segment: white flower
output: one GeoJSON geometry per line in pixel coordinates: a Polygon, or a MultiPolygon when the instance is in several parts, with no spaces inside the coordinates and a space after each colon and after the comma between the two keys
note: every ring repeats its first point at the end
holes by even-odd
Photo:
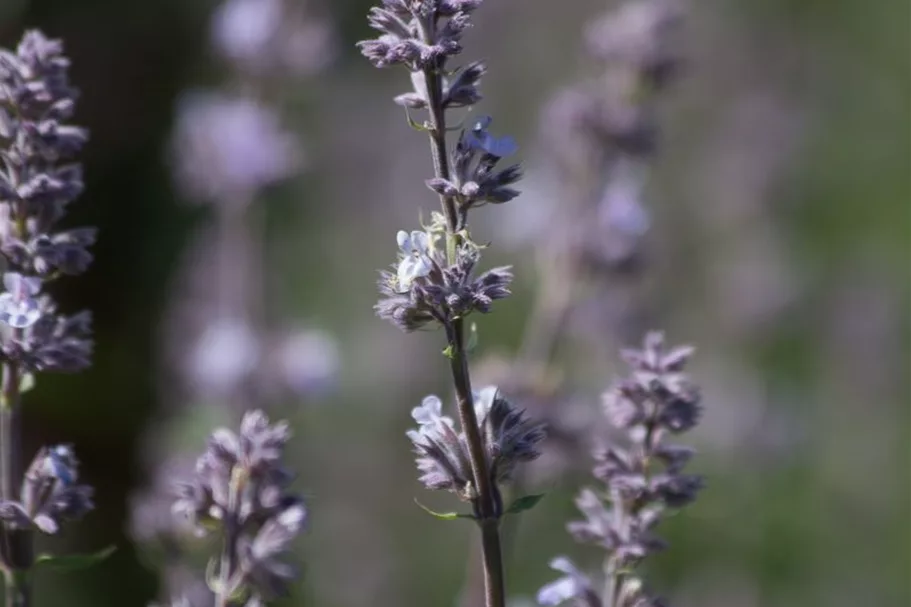
{"type": "Polygon", "coordinates": [[[35,297],[41,290],[41,280],[36,277],[29,277],[13,272],[6,272],[3,277],[3,281],[6,292],[0,294],[0,321],[14,328],[26,328],[37,322],[41,316],[40,303],[35,297]]]}
{"type": "Polygon", "coordinates": [[[397,243],[403,255],[398,267],[397,274],[398,290],[405,293],[409,290],[414,279],[428,275],[433,270],[433,262],[431,258],[431,241],[429,235],[422,231],[413,231],[409,234],[400,230],[397,234],[397,243]]]}
{"type": "Polygon", "coordinates": [[[591,588],[590,581],[573,564],[567,557],[557,557],[551,561],[550,568],[568,574],[546,585],[539,590],[537,600],[540,605],[551,606],[557,606],[568,600],[584,596],[591,588]]]}
{"type": "Polygon", "coordinates": [[[442,415],[442,402],[437,396],[431,395],[424,398],[420,406],[414,408],[411,413],[412,417],[419,425],[419,431],[423,433],[427,433],[432,431],[440,425],[445,425],[454,428],[454,422],[450,417],[442,415]]]}

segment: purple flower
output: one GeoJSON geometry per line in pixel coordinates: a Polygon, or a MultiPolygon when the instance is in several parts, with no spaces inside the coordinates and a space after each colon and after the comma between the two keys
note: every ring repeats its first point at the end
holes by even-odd
{"type": "Polygon", "coordinates": [[[229,97],[218,93],[195,92],[185,95],[179,104],[177,122],[173,141],[175,168],[178,183],[188,197],[198,201],[244,204],[261,189],[290,177],[302,164],[302,152],[295,138],[283,129],[276,114],[269,108],[251,99],[229,97]]]}

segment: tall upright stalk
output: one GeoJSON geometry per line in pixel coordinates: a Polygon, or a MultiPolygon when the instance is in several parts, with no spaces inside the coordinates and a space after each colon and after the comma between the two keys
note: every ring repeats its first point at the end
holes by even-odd
{"type": "MultiPolygon", "coordinates": [[[[505,603],[504,578],[497,506],[497,502],[489,475],[482,442],[475,412],[468,363],[468,354],[464,346],[464,323],[462,318],[456,318],[445,326],[450,355],[450,367],[455,389],[461,427],[467,438],[472,474],[476,489],[479,515],[478,523],[481,528],[486,602],[487,607],[502,607],[505,603]]],[[[449,182],[452,178],[449,167],[446,136],[447,128],[444,109],[442,105],[442,79],[438,68],[430,67],[423,70],[428,94],[429,134],[435,177],[449,182]]],[[[446,239],[447,263],[452,264],[456,263],[455,253],[459,240],[458,232],[462,227],[453,197],[440,193],[440,200],[446,223],[446,239]]]]}
{"type": "Polygon", "coordinates": [[[409,123],[428,134],[434,173],[425,185],[438,194],[442,209],[423,230],[397,233],[400,253],[395,272],[383,272],[379,287],[383,297],[376,307],[377,314],[409,332],[432,323],[445,329],[447,356],[456,396],[460,433],[451,418],[442,415],[440,399],[430,395],[412,414],[420,429],[408,433],[415,447],[422,482],[429,488],[449,490],[472,505],[471,516],[480,528],[486,607],[504,607],[506,597],[500,530],[504,510],[499,484],[511,478],[517,463],[538,457],[536,446],[545,437],[540,424],[532,424],[493,387],[474,392],[470,376],[464,319],[473,312],[489,313],[493,301],[508,296],[512,275],[509,268],[495,268],[475,277],[483,248],[472,240],[468,227],[468,211],[486,204],[504,204],[519,194],[511,186],[522,177],[518,164],[497,171],[497,163],[517,149],[511,138],[493,136],[488,130],[490,118],[478,119],[470,130],[463,130],[453,146],[448,143],[447,110],[472,106],[481,99],[478,87],[486,68],[479,62],[451,69],[446,62],[461,51],[462,32],[470,26],[470,15],[483,1],[441,0],[435,2],[389,0],[370,10],[369,24],[383,34],[378,39],[359,42],[360,51],[376,66],[404,65],[411,74],[413,90],[395,98],[407,110],[426,110],[427,121],[409,123]]]}
{"type": "Polygon", "coordinates": [[[0,50],[0,190],[0,243],[4,264],[2,281],[5,292],[0,293],[0,366],[0,520],[3,526],[0,559],[4,571],[6,607],[28,607],[31,602],[29,571],[33,564],[33,532],[55,534],[65,520],[78,519],[93,507],[91,487],[77,484],[77,461],[70,445],[42,447],[25,472],[19,424],[23,386],[37,373],[82,371],[92,363],[91,316],[85,312],[72,316],[61,315],[44,285],[62,276],[72,276],[84,272],[93,259],[87,248],[95,242],[95,228],[87,227],[61,230],[57,224],[83,189],[81,167],[72,161],[89,136],[85,129],[67,124],[74,111],[76,92],[68,83],[69,60],[63,55],[63,44],[35,30],[26,32],[15,51],[0,50]]]}

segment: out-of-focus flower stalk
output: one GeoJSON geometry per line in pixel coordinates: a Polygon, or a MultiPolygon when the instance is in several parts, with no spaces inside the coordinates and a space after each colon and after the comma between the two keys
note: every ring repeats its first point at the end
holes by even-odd
{"type": "Polygon", "coordinates": [[[577,607],[662,607],[667,603],[648,592],[637,570],[644,558],[664,548],[665,544],[652,530],[670,512],[693,502],[703,485],[702,477],[684,473],[684,468],[695,452],[692,448],[669,443],[668,437],[688,431],[698,424],[701,411],[699,391],[683,369],[694,351],[691,347],[666,348],[661,333],[651,333],[645,338],[642,350],[624,350],[624,357],[631,368],[630,376],[618,382],[603,395],[603,409],[609,424],[626,435],[626,445],[613,442],[595,452],[594,477],[604,484],[603,490],[584,488],[575,501],[585,520],[570,522],[567,528],[577,541],[596,545],[606,551],[603,567],[603,586],[601,590],[565,557],[554,558],[551,567],[567,575],[541,589],[537,598],[540,605],[555,606],[570,601],[577,607]]]}
{"type": "MultiPolygon", "coordinates": [[[[281,106],[289,86],[302,85],[333,57],[332,28],[314,12],[313,4],[288,0],[223,0],[214,10],[210,24],[212,48],[224,65],[227,78],[217,90],[189,90],[179,99],[171,152],[175,182],[186,201],[207,205],[210,219],[193,239],[172,303],[164,357],[177,382],[162,382],[166,400],[179,403],[176,417],[165,427],[154,428],[155,451],[161,453],[175,427],[199,423],[198,416],[215,416],[208,424],[240,417],[245,410],[264,408],[280,396],[299,399],[315,395],[334,383],[338,365],[336,343],[322,332],[296,327],[269,328],[265,315],[268,275],[265,228],[266,196],[270,189],[299,175],[306,164],[305,143],[287,128],[281,106]]],[[[166,482],[176,468],[186,468],[186,454],[169,450],[154,462],[156,482],[134,500],[132,533],[150,555],[164,547],[162,573],[170,600],[210,606],[213,596],[188,585],[186,569],[172,566],[202,548],[188,539],[185,527],[160,511],[168,506],[166,482]]],[[[242,565],[238,543],[245,533],[230,516],[221,521],[224,543],[221,555],[213,560],[214,575],[207,580],[221,605],[235,603],[231,593],[242,565]]],[[[231,477],[223,505],[228,514],[251,487],[244,479],[231,477]]],[[[254,597],[248,605],[258,604],[270,598],[254,597]]]]}
{"type": "Polygon", "coordinates": [[[35,30],[27,32],[14,52],[0,49],[0,251],[5,261],[3,283],[6,292],[0,294],[0,336],[2,371],[0,382],[0,519],[3,523],[0,557],[6,580],[6,606],[27,607],[31,602],[29,571],[34,564],[33,531],[53,534],[64,519],[76,519],[92,508],[91,488],[75,484],[77,463],[70,446],[42,447],[29,468],[24,471],[19,422],[22,392],[32,386],[36,373],[52,371],[77,372],[91,365],[90,316],[86,313],[70,317],[58,315],[52,299],[42,292],[44,285],[63,275],[83,273],[92,259],[86,248],[95,242],[94,228],[60,231],[56,224],[64,215],[67,207],[82,191],[81,166],[68,163],[89,137],[85,129],[65,124],[74,111],[77,92],[68,83],[69,60],[64,56],[62,44],[35,30]]]}

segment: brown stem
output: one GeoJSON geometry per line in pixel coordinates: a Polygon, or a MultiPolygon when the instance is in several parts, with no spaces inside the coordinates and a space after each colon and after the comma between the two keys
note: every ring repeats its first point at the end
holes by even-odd
{"type": "MultiPolygon", "coordinates": [[[[446,328],[452,374],[457,397],[460,423],[467,440],[476,496],[475,507],[481,529],[486,601],[486,607],[505,607],[504,577],[499,534],[500,500],[489,474],[485,452],[475,412],[466,352],[464,346],[464,328],[462,319],[454,319],[446,328]]],[[[423,69],[426,84],[429,119],[429,137],[435,177],[451,180],[446,137],[445,109],[442,102],[442,63],[423,69]]],[[[446,252],[449,264],[455,263],[459,237],[458,232],[463,228],[455,199],[441,194],[440,201],[447,224],[446,252]]],[[[422,23],[422,36],[428,44],[434,40],[436,23],[422,23]]]]}
{"type": "Polygon", "coordinates": [[[478,520],[482,533],[482,552],[484,572],[486,607],[505,607],[505,586],[501,546],[499,534],[499,523],[502,507],[497,491],[488,472],[487,461],[474,407],[467,361],[467,354],[464,349],[462,320],[456,320],[447,329],[447,336],[451,349],[450,355],[451,369],[456,391],[461,426],[466,436],[477,497],[475,501],[478,520]]]}

